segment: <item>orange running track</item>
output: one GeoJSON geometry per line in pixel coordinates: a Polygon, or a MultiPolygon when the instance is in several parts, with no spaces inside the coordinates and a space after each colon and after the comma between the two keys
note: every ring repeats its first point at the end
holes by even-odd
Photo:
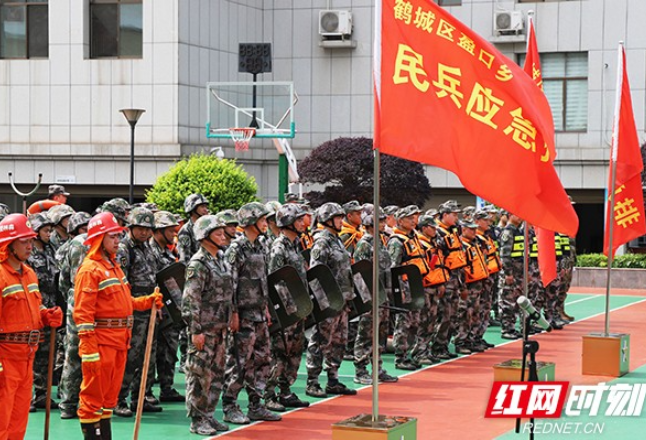
{"type": "MultiPolygon", "coordinates": [[[[398,383],[379,385],[380,414],[409,416],[418,418],[418,440],[467,438],[489,440],[512,430],[514,426],[514,419],[487,419],[483,417],[493,380],[493,365],[511,359],[522,357],[521,341],[513,341],[485,352],[464,357],[401,377],[398,383]]],[[[365,387],[356,396],[340,397],[323,401],[306,409],[284,414],[282,422],[275,423],[267,422],[258,424],[213,438],[280,440],[328,440],[332,438],[331,424],[359,414],[372,412],[372,387],[365,387]]],[[[594,332],[603,331],[605,316],[601,315],[572,323],[561,330],[532,337],[541,344],[537,359],[556,363],[556,379],[582,385],[608,381],[613,378],[581,375],[581,354],[582,336],[594,332]]],[[[611,312],[612,330],[631,334],[631,371],[646,363],[646,334],[643,330],[646,313],[646,300],[611,312]]],[[[646,292],[642,290],[631,292],[643,296],[646,292]]]]}

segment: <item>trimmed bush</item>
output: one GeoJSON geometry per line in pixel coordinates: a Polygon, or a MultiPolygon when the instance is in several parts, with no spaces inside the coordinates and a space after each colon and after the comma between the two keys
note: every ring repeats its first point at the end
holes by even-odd
{"type": "Polygon", "coordinates": [[[246,173],[242,167],[232,160],[220,159],[210,155],[200,154],[193,154],[187,159],[180,160],[165,173],[158,177],[154,185],[146,193],[147,202],[156,203],[159,208],[185,216],[183,205],[185,198],[192,193],[200,193],[209,199],[209,208],[212,213],[231,208],[236,209],[246,203],[259,200],[256,195],[258,188],[254,178],[246,173]]]}
{"type": "MultiPolygon", "coordinates": [[[[646,254],[638,254],[631,253],[617,256],[613,260],[613,268],[633,268],[646,269],[646,254]]],[[[606,255],[600,254],[585,254],[577,256],[577,267],[588,267],[607,268],[608,263],[606,255]]]]}

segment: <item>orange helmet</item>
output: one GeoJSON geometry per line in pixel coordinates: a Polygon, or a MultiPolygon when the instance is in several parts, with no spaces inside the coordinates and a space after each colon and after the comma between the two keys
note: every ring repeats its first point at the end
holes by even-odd
{"type": "Polygon", "coordinates": [[[123,231],[125,228],[119,225],[114,215],[110,212],[102,212],[91,218],[88,224],[88,230],[87,237],[84,243],[85,245],[89,245],[93,238],[107,233],[123,231]]]}
{"type": "Polygon", "coordinates": [[[15,213],[17,214],[11,214],[5,217],[0,223],[0,244],[11,242],[17,239],[24,238],[33,238],[38,235],[33,230],[30,223],[25,215],[15,213]]]}

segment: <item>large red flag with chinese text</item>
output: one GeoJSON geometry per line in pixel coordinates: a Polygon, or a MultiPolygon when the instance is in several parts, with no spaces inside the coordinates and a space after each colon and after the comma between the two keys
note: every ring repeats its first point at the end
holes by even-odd
{"type": "Polygon", "coordinates": [[[641,175],[643,164],[634,117],[629,83],[626,69],[625,50],[620,44],[618,66],[617,100],[615,110],[608,190],[615,192],[614,207],[607,203],[606,220],[606,229],[604,235],[604,254],[609,255],[609,227],[612,221],[613,228],[612,241],[612,256],[618,247],[646,233],[646,224],[641,175]],[[612,166],[616,161],[616,175],[612,183],[612,166]]]}
{"type": "Polygon", "coordinates": [[[552,164],[555,157],[553,122],[550,107],[543,93],[523,71],[488,42],[430,0],[383,0],[377,3],[376,13],[375,70],[375,147],[384,153],[440,167],[454,172],[469,191],[523,218],[536,226],[572,235],[577,234],[578,220],[552,164]]]}
{"type": "MultiPolygon", "coordinates": [[[[556,278],[556,263],[555,240],[554,232],[537,226],[535,229],[538,245],[538,261],[542,282],[545,287],[556,278]]],[[[543,90],[542,72],[533,21],[531,17],[528,19],[527,52],[523,69],[532,79],[539,88],[543,90]]]]}

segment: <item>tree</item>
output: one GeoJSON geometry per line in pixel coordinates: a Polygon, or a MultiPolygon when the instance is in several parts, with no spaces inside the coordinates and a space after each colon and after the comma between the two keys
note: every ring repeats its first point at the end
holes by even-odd
{"type": "Polygon", "coordinates": [[[205,196],[209,201],[209,210],[214,213],[229,208],[237,209],[245,203],[256,201],[257,185],[254,178],[246,173],[243,168],[232,160],[220,159],[210,155],[200,154],[193,154],[187,159],[180,160],[165,173],[158,177],[155,183],[146,194],[146,201],[157,204],[160,209],[184,215],[183,203],[186,197],[193,193],[199,193],[205,196]]]}
{"type": "MultiPolygon", "coordinates": [[[[361,203],[372,202],[373,196],[373,181],[374,163],[372,145],[372,139],[362,137],[358,138],[338,138],[324,143],[313,150],[299,165],[298,169],[303,183],[315,183],[327,185],[323,191],[312,191],[305,195],[315,207],[329,201],[344,203],[351,200],[357,200],[361,203]]],[[[380,186],[382,206],[393,204],[401,206],[412,204],[422,205],[431,197],[431,188],[422,164],[392,156],[381,154],[381,169],[380,186]]]]}

